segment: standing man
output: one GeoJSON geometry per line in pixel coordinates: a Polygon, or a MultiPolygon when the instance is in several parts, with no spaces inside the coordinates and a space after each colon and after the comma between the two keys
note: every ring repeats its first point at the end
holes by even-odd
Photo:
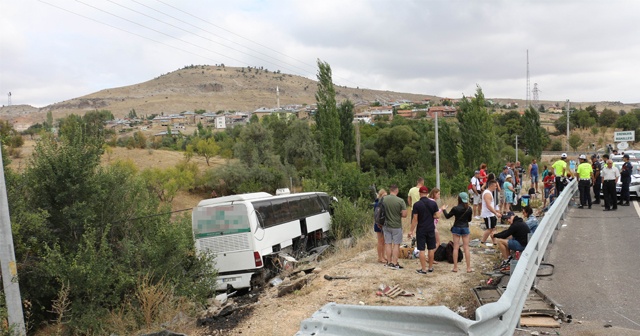
{"type": "Polygon", "coordinates": [[[399,250],[399,246],[402,242],[402,225],[401,218],[407,217],[406,203],[397,196],[398,192],[398,187],[394,184],[389,187],[390,194],[384,201],[385,214],[386,218],[383,230],[385,245],[386,258],[389,262],[386,266],[392,269],[402,269],[398,262],[399,250]]]}
{"type": "MultiPolygon", "coordinates": [[[[428,193],[428,189],[424,186],[419,189],[421,199],[414,204],[411,225],[411,229],[407,236],[411,239],[414,235],[416,238],[417,248],[419,251],[419,256],[421,267],[416,272],[420,274],[426,274],[433,271],[434,254],[436,247],[436,238],[434,220],[440,217],[439,209],[437,203],[427,197],[428,193]],[[428,270],[427,263],[425,259],[425,244],[428,251],[428,270]]],[[[446,209],[446,204],[442,209],[446,209]]]]}
{"type": "Polygon", "coordinates": [[[475,219],[480,219],[481,201],[481,188],[480,171],[476,170],[474,174],[470,181],[470,185],[471,187],[469,191],[470,195],[473,195],[473,214],[475,219]]]}
{"type": "Polygon", "coordinates": [[[592,163],[592,167],[594,178],[593,190],[594,194],[594,200],[593,204],[600,204],[600,196],[602,181],[601,177],[601,173],[602,167],[597,154],[593,154],[591,157],[592,163]]]}
{"type": "Polygon", "coordinates": [[[529,166],[528,172],[531,179],[531,185],[534,189],[537,194],[538,192],[538,176],[539,178],[538,169],[538,165],[536,159],[533,159],[531,164],[529,166]]]}
{"type": "Polygon", "coordinates": [[[565,179],[567,170],[567,162],[566,164],[567,154],[562,152],[561,158],[555,162],[552,166],[556,176],[555,181],[555,185],[556,189],[555,196],[558,197],[560,193],[564,188],[563,180],[565,179]]]}
{"type": "Polygon", "coordinates": [[[579,157],[580,164],[577,168],[576,174],[578,175],[578,186],[580,194],[580,204],[577,208],[584,208],[585,205],[588,205],[588,208],[591,209],[592,203],[590,194],[592,186],[594,182],[594,176],[592,168],[592,165],[587,162],[586,154],[581,154],[579,157]]]}
{"type": "Polygon", "coordinates": [[[418,201],[419,201],[420,197],[419,189],[423,186],[424,186],[424,180],[422,177],[418,177],[416,186],[411,188],[408,193],[407,206],[408,204],[408,214],[412,213],[412,209],[414,204],[418,201]]]}
{"type": "Polygon", "coordinates": [[[604,211],[617,210],[616,193],[616,185],[620,177],[620,173],[617,167],[613,165],[613,161],[607,158],[606,166],[602,169],[603,185],[604,211]]]}
{"type": "Polygon", "coordinates": [[[497,187],[497,181],[492,180],[487,182],[487,186],[485,190],[482,194],[482,206],[481,215],[484,219],[487,230],[485,231],[481,240],[481,243],[486,244],[487,238],[491,236],[493,242],[493,233],[495,228],[497,224],[497,218],[501,218],[501,214],[495,209],[494,204],[493,194],[497,187]]]}
{"type": "Polygon", "coordinates": [[[631,181],[631,176],[633,168],[631,163],[629,162],[629,158],[630,158],[628,154],[624,154],[623,157],[624,165],[623,163],[622,168],[620,171],[620,175],[622,183],[621,192],[621,198],[617,205],[630,206],[630,194],[629,190],[631,181]]]}

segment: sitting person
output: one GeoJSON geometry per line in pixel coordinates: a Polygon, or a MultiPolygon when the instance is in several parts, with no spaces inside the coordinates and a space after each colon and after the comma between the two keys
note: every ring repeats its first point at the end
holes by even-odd
{"type": "Polygon", "coordinates": [[[508,212],[502,217],[507,219],[507,223],[509,224],[509,228],[501,232],[494,234],[494,237],[497,238],[497,244],[503,258],[500,268],[503,271],[507,271],[511,269],[509,263],[512,257],[510,251],[518,251],[522,252],[525,248],[528,242],[528,235],[530,232],[529,228],[522,218],[515,216],[513,212],[508,212]],[[511,240],[507,238],[512,237],[511,240]]]}
{"type": "Polygon", "coordinates": [[[539,223],[533,212],[533,209],[529,206],[525,206],[522,210],[523,213],[523,217],[526,218],[526,223],[530,230],[530,233],[533,234],[537,228],[539,223]]]}

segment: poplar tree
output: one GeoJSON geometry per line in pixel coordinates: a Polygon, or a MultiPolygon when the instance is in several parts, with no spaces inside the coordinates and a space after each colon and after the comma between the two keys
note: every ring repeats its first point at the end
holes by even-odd
{"type": "Polygon", "coordinates": [[[354,104],[348,99],[339,105],[340,133],[340,138],[343,144],[343,156],[346,161],[353,161],[355,158],[355,138],[353,122],[354,116],[354,104]]]}
{"type": "Polygon", "coordinates": [[[497,153],[496,136],[493,127],[493,120],[489,114],[485,105],[485,99],[481,88],[478,85],[475,96],[471,98],[463,97],[457,113],[461,137],[461,144],[465,167],[471,170],[478,168],[480,164],[484,162],[490,167],[497,162],[497,153]]]}
{"type": "Polygon", "coordinates": [[[317,61],[318,67],[318,75],[317,73],[318,85],[315,96],[317,104],[317,110],[315,116],[316,127],[319,138],[319,143],[323,156],[323,160],[327,168],[335,167],[342,162],[342,151],[343,145],[340,136],[340,120],[336,104],[335,91],[332,81],[332,72],[329,64],[318,59],[317,61]]]}
{"type": "Polygon", "coordinates": [[[528,150],[530,155],[535,158],[540,158],[541,156],[543,145],[542,139],[543,135],[543,131],[541,127],[539,114],[537,110],[530,106],[525,112],[523,118],[524,129],[523,130],[523,142],[528,150]]]}

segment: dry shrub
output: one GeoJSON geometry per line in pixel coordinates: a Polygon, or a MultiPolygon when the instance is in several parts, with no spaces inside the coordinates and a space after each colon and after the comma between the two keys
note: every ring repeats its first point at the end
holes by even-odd
{"type": "Polygon", "coordinates": [[[196,305],[184,297],[176,296],[171,286],[162,278],[155,283],[150,275],[146,275],[139,278],[135,294],[135,300],[128,300],[118,309],[111,311],[107,321],[112,333],[119,334],[137,334],[137,331],[150,331],[168,328],[177,332],[186,332],[191,335],[195,329],[195,323],[196,305]]]}

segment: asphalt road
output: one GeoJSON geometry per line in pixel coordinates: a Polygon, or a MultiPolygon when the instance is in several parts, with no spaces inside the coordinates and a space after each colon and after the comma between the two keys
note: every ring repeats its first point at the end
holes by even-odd
{"type": "Polygon", "coordinates": [[[640,204],[634,200],[631,206],[619,206],[617,211],[604,212],[598,204],[591,209],[572,208],[547,255],[546,261],[555,265],[553,276],[538,279],[538,286],[541,290],[562,307],[564,312],[573,316],[574,323],[564,324],[560,329],[550,330],[554,335],[557,330],[561,335],[640,335],[640,204]]]}

